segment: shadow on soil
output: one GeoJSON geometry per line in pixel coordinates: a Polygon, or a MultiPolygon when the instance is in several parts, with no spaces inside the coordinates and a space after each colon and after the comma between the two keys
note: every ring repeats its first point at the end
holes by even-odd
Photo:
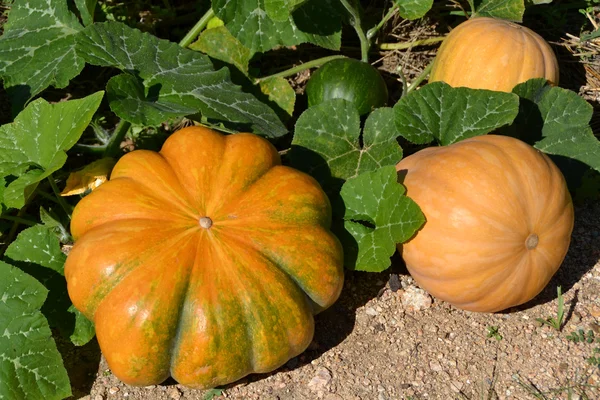
{"type": "Polygon", "coordinates": [[[90,394],[91,389],[96,378],[100,362],[101,354],[99,346],[95,338],[85,345],[79,347],[72,344],[70,340],[60,333],[56,333],[54,337],[58,349],[62,357],[71,383],[72,395],[69,399],[79,399],[90,394]]]}

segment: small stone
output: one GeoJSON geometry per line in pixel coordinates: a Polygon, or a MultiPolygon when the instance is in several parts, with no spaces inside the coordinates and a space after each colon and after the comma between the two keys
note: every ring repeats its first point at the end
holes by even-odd
{"type": "Polygon", "coordinates": [[[111,395],[113,395],[117,393],[118,391],[119,393],[119,388],[117,387],[111,387],[110,389],[109,387],[108,393],[111,395]]]}
{"type": "Polygon", "coordinates": [[[407,311],[417,311],[430,308],[432,304],[432,298],[422,289],[413,286],[409,286],[403,293],[401,299],[402,303],[404,307],[407,311]]]}
{"type": "Polygon", "coordinates": [[[596,318],[600,317],[600,306],[593,304],[588,310],[591,315],[596,318]]]}
{"type": "Polygon", "coordinates": [[[322,390],[331,382],[332,378],[331,372],[326,368],[320,366],[317,370],[315,375],[308,384],[309,389],[313,391],[317,391],[322,390]]]}
{"type": "Polygon", "coordinates": [[[168,394],[169,398],[174,400],[178,400],[181,398],[181,394],[179,390],[175,387],[173,387],[168,390],[168,394]]]}
{"type": "Polygon", "coordinates": [[[95,395],[93,399],[94,400],[104,400],[104,397],[102,395],[98,394],[99,395],[95,395]]]}
{"type": "Polygon", "coordinates": [[[442,367],[440,363],[437,361],[431,361],[429,365],[431,370],[436,372],[440,372],[442,371],[442,367]]]}
{"type": "Polygon", "coordinates": [[[366,314],[372,316],[377,316],[379,313],[372,307],[367,307],[365,311],[366,314]]]}

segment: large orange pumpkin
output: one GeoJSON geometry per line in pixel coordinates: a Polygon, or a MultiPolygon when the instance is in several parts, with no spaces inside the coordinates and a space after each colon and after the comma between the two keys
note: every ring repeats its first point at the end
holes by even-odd
{"type": "Polygon", "coordinates": [[[343,282],[342,246],[330,231],[331,213],[328,199],[316,181],[308,175],[281,165],[277,151],[268,141],[252,134],[223,135],[201,127],[189,127],[174,133],[165,143],[160,153],[138,150],[125,155],[115,166],[109,181],[81,200],[73,212],[71,230],[76,242],[69,255],[65,268],[69,294],[75,306],[95,323],[98,341],[112,371],[121,380],[132,385],[150,385],[159,383],[171,375],[182,384],[196,388],[207,388],[235,381],[250,373],[272,371],[305,350],[312,339],[314,328],[313,314],[330,306],[339,296],[343,282]]]}
{"type": "Polygon", "coordinates": [[[527,302],[536,296],[548,283],[563,261],[569,246],[574,220],[572,201],[562,174],[547,156],[520,140],[505,136],[488,135],[471,138],[448,146],[427,148],[403,159],[397,166],[400,181],[407,189],[407,193],[421,208],[426,218],[423,228],[408,242],[398,247],[412,276],[420,286],[436,297],[465,310],[488,312],[498,311],[527,302]]]}
{"type": "Polygon", "coordinates": [[[434,61],[429,81],[443,81],[454,87],[465,87],[509,92],[518,84],[532,78],[545,78],[553,84],[558,84],[559,70],[556,56],[547,42],[535,32],[525,27],[508,21],[483,17],[478,17],[463,22],[450,32],[442,44],[434,61]]]}

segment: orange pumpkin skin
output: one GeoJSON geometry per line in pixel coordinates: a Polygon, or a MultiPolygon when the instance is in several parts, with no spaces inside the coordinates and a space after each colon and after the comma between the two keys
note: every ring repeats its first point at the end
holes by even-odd
{"type": "Polygon", "coordinates": [[[443,81],[454,87],[467,87],[475,89],[485,89],[498,91],[511,92],[516,85],[532,78],[546,78],[550,83],[558,85],[559,69],[555,54],[547,42],[535,32],[523,26],[508,21],[483,17],[478,17],[463,22],[450,32],[440,47],[433,64],[429,82],[443,81]]]}
{"type": "Polygon", "coordinates": [[[328,199],[314,178],[281,164],[277,151],[268,141],[252,134],[223,135],[205,128],[189,127],[176,132],[167,140],[159,153],[142,150],[133,151],[121,158],[114,168],[109,181],[81,200],[73,212],[71,230],[76,242],[67,259],[65,270],[69,294],[75,306],[95,323],[98,341],[113,373],[125,383],[143,386],[161,383],[170,375],[184,385],[195,388],[208,388],[233,382],[250,373],[272,371],[306,349],[313,337],[315,313],[328,307],[338,298],[343,284],[342,246],[330,231],[331,213],[328,199]]]}
{"type": "Polygon", "coordinates": [[[396,168],[409,196],[420,206],[426,218],[423,228],[409,241],[398,247],[412,276],[419,285],[434,296],[465,310],[484,312],[496,312],[527,302],[536,296],[548,283],[561,264],[569,247],[574,221],[573,205],[563,175],[548,157],[520,140],[504,136],[486,135],[467,139],[449,146],[424,149],[402,160],[396,168]]]}

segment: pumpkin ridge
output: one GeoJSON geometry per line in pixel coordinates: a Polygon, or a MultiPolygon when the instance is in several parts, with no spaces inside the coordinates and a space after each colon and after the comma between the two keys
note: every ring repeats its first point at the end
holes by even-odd
{"type": "MultiPolygon", "coordinates": [[[[170,237],[166,234],[164,235],[170,238],[164,242],[153,243],[136,255],[135,259],[136,263],[119,275],[114,279],[104,279],[101,283],[102,291],[90,294],[86,302],[88,306],[86,310],[91,306],[94,310],[84,313],[89,319],[94,320],[93,316],[98,308],[109,293],[115,289],[131,274],[138,270],[139,266],[143,264],[151,259],[156,257],[156,253],[160,255],[160,249],[163,248],[164,252],[168,252],[172,245],[173,245],[181,240],[186,236],[190,235],[190,231],[187,230],[174,237],[170,237]],[[152,253],[152,255],[148,255],[148,253],[152,253]],[[143,257],[147,255],[147,259],[143,257]],[[98,300],[91,300],[95,298],[98,300]]],[[[88,234],[100,229],[105,229],[104,224],[96,227],[85,233],[88,234]]],[[[122,220],[120,221],[135,221],[132,219],[122,220]]],[[[171,230],[178,230],[176,229],[168,229],[171,230]]]]}
{"type": "MultiPolygon", "coordinates": [[[[343,281],[331,283],[332,287],[327,291],[324,297],[322,293],[318,293],[314,287],[315,282],[306,282],[301,279],[297,270],[294,270],[293,266],[287,264],[293,260],[286,261],[280,258],[274,258],[275,252],[269,253],[271,248],[264,240],[260,241],[247,232],[245,235],[235,235],[233,229],[231,233],[227,232],[228,240],[240,243],[251,248],[269,261],[292,280],[307,297],[313,307],[314,314],[322,311],[330,306],[338,297],[342,289],[343,281]]],[[[322,226],[312,226],[313,234],[322,234],[321,240],[325,238],[330,239],[332,251],[328,258],[342,247],[339,241],[329,230],[322,226]]],[[[296,231],[306,233],[306,228],[299,229],[287,228],[281,230],[286,233],[279,236],[287,237],[291,237],[291,232],[296,231]]],[[[321,267],[322,274],[318,279],[322,286],[324,279],[328,276],[324,274],[325,268],[321,267]]],[[[306,255],[301,268],[308,270],[307,261],[310,257],[306,255]]],[[[265,230],[264,237],[271,236],[265,230]]],[[[281,239],[276,242],[281,245],[281,239]]],[[[331,260],[333,265],[333,258],[331,260]]]]}
{"type": "Polygon", "coordinates": [[[261,250],[261,245],[251,240],[250,236],[240,236],[232,234],[228,234],[224,232],[224,236],[227,236],[227,240],[238,243],[238,245],[251,249],[268,261],[270,265],[271,265],[281,272],[297,286],[298,290],[305,294],[307,301],[311,305],[311,310],[315,310],[319,307],[314,300],[307,294],[307,290],[298,279],[290,271],[280,267],[281,262],[275,259],[261,250]]]}
{"type": "Polygon", "coordinates": [[[223,140],[225,144],[220,164],[215,175],[221,177],[245,177],[243,181],[236,179],[228,181],[220,180],[210,188],[210,194],[207,198],[206,207],[206,212],[208,216],[220,214],[223,208],[231,207],[231,202],[236,203],[243,194],[265,175],[269,173],[274,167],[281,165],[280,157],[275,147],[267,140],[259,136],[248,133],[237,133],[239,134],[225,136],[223,140]]]}
{"type": "MultiPolygon", "coordinates": [[[[236,324],[239,328],[236,333],[244,335],[234,343],[218,343],[211,350],[213,354],[203,358],[206,363],[201,369],[211,368],[223,362],[219,349],[230,349],[234,346],[245,354],[237,354],[241,361],[236,361],[236,376],[228,376],[228,381],[239,379],[253,372],[265,372],[283,365],[290,357],[298,354],[306,348],[312,338],[314,323],[310,306],[303,291],[278,268],[254,249],[232,244],[229,237],[225,239],[220,232],[202,243],[212,250],[204,252],[213,254],[209,258],[219,259],[226,264],[236,268],[220,268],[215,270],[220,276],[210,274],[212,280],[217,279],[221,286],[230,287],[230,301],[223,304],[218,303],[222,308],[231,302],[237,306],[235,310],[228,309],[234,315],[238,316],[236,324]],[[299,325],[311,334],[302,340],[299,346],[295,348],[290,337],[291,330],[279,320],[287,321],[290,316],[289,312],[283,315],[279,309],[268,308],[275,296],[271,294],[283,282],[270,280],[274,275],[285,278],[283,286],[292,290],[296,299],[299,295],[305,305],[302,310],[295,299],[284,297],[285,303],[279,302],[278,307],[283,305],[297,309],[295,313],[309,319],[299,325]],[[251,269],[252,265],[260,265],[272,274],[258,275],[251,269]],[[247,264],[249,260],[254,260],[258,257],[264,261],[257,264],[247,264]],[[266,316],[272,316],[274,311],[277,315],[277,322],[271,320],[266,316]],[[261,332],[269,335],[261,342],[261,332]],[[256,349],[260,345],[266,345],[268,349],[256,349]],[[257,307],[262,304],[263,312],[258,312],[257,307]],[[253,331],[258,323],[260,327],[258,332],[253,331]],[[269,279],[268,286],[263,279],[269,279]],[[273,360],[270,354],[276,354],[273,360]],[[244,347],[238,347],[244,342],[244,347]],[[239,362],[245,362],[240,367],[239,362]]],[[[179,371],[187,372],[192,366],[183,366],[179,363],[185,363],[185,356],[182,352],[181,342],[177,341],[178,346],[173,352],[171,374],[180,382],[185,384],[186,378],[180,375],[179,371]]],[[[228,327],[222,323],[229,318],[221,313],[212,314],[213,336],[228,337],[221,334],[228,327]]],[[[196,377],[196,388],[212,387],[223,383],[222,378],[209,372],[201,381],[196,377]]],[[[187,319],[193,316],[188,308],[179,324],[190,323],[187,319]]],[[[195,285],[188,287],[188,294],[197,289],[195,285]]],[[[199,268],[207,260],[202,260],[199,264],[195,264],[194,268],[199,268]]],[[[193,275],[192,280],[197,279],[197,275],[193,275]]],[[[224,357],[231,358],[230,354],[224,357]]],[[[302,333],[292,332],[297,335],[302,333]]]]}
{"type": "Polygon", "coordinates": [[[179,206],[188,215],[194,215],[197,213],[192,205],[193,203],[191,197],[182,197],[182,195],[189,195],[182,184],[168,160],[161,153],[156,153],[146,150],[137,150],[137,151],[126,154],[118,161],[114,168],[110,179],[106,184],[119,179],[129,179],[133,182],[146,190],[149,196],[153,197],[162,202],[168,204],[174,203],[179,206]],[[159,170],[166,169],[173,178],[169,183],[162,178],[158,188],[152,186],[156,182],[151,180],[138,177],[129,173],[128,169],[135,169],[135,167],[148,171],[148,174],[154,177],[160,177],[159,170]],[[178,190],[174,190],[173,185],[177,185],[178,190]],[[158,158],[160,158],[160,162],[165,164],[158,164],[158,158]],[[170,192],[165,195],[164,191],[170,192]],[[132,166],[126,165],[136,163],[132,166]],[[121,172],[122,169],[126,170],[121,172]]]}

